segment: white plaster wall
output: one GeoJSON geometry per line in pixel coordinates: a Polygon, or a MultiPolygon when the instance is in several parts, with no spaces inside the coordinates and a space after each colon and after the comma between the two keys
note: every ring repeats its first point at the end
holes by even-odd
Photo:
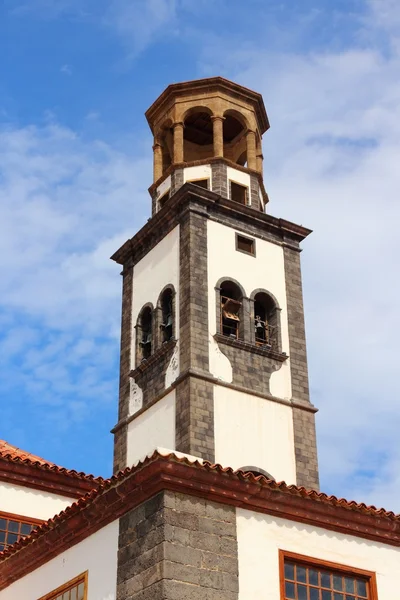
{"type": "Polygon", "coordinates": [[[296,473],[292,411],[291,407],[270,401],[221,386],[214,385],[214,410],[215,452],[216,462],[236,469],[246,466],[255,466],[263,469],[273,476],[277,481],[284,481],[291,484],[296,482],[296,473]]]}
{"type": "Polygon", "coordinates": [[[160,446],[166,448],[175,449],[175,390],[173,390],[159,401],[136,418],[128,425],[127,442],[127,466],[131,466],[160,446]]]}
{"type": "Polygon", "coordinates": [[[46,520],[52,517],[60,512],[69,505],[75,501],[75,499],[62,496],[26,487],[0,482],[0,511],[11,513],[18,515],[23,516],[46,520]]]}
{"type": "MultiPolygon", "coordinates": [[[[256,257],[236,251],[235,230],[229,227],[209,220],[207,224],[208,230],[207,236],[208,254],[209,328],[211,336],[216,334],[216,315],[215,286],[221,277],[231,277],[240,283],[244,289],[246,295],[250,296],[252,291],[259,288],[263,288],[273,294],[280,306],[282,350],[289,355],[289,344],[287,314],[287,307],[283,250],[281,246],[256,238],[256,257]]],[[[291,384],[290,367],[288,358],[279,370],[272,374],[270,383],[271,393],[280,398],[291,399],[291,384]]],[[[226,378],[226,369],[218,370],[218,360],[210,361],[210,371],[217,377],[222,379],[226,378]]]]}
{"type": "Polygon", "coordinates": [[[137,322],[138,315],[142,307],[147,303],[151,302],[155,308],[161,290],[168,284],[172,284],[176,292],[175,304],[176,310],[176,332],[179,333],[179,226],[177,226],[164,238],[140,261],[134,266],[133,281],[132,342],[131,362],[132,368],[135,368],[135,331],[134,327],[137,322]]]}
{"type": "Polygon", "coordinates": [[[161,198],[170,188],[171,186],[171,175],[170,175],[158,186],[157,191],[157,198],[161,198]]]}
{"type": "Polygon", "coordinates": [[[88,570],[88,591],[87,600],[115,600],[116,596],[117,562],[118,534],[118,519],[102,529],[14,583],[7,588],[0,592],[0,600],[36,600],[49,593],[88,570]]]}
{"type": "Polygon", "coordinates": [[[398,597],[400,586],[400,550],[390,546],[318,528],[237,508],[237,523],[239,570],[239,600],[252,600],[256,598],[263,600],[275,600],[280,598],[278,553],[279,549],[374,572],[376,571],[379,600],[391,600],[398,597]]]}
{"type": "MultiPolygon", "coordinates": [[[[227,167],[227,173],[228,181],[232,180],[242,185],[247,186],[250,190],[250,176],[249,174],[239,170],[237,170],[231,167],[227,167]]],[[[228,188],[229,190],[229,185],[228,188]]]]}
{"type": "Polygon", "coordinates": [[[211,184],[212,186],[211,177],[211,165],[198,165],[200,166],[188,167],[184,169],[184,182],[201,179],[210,179],[211,184]]]}

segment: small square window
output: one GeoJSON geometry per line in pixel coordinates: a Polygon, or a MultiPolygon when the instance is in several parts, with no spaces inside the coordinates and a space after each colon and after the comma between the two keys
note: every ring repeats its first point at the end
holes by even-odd
{"type": "Polygon", "coordinates": [[[230,181],[230,198],[231,200],[240,204],[247,205],[248,203],[248,187],[237,183],[233,181],[230,181]]]}
{"type": "Polygon", "coordinates": [[[159,209],[163,208],[163,207],[169,198],[170,196],[170,190],[169,190],[161,196],[158,200],[159,209]]]}
{"type": "Polygon", "coordinates": [[[204,189],[209,189],[209,179],[199,179],[195,180],[188,180],[188,183],[191,183],[200,187],[204,189]]]}
{"type": "Polygon", "coordinates": [[[236,250],[255,256],[255,240],[252,238],[248,238],[248,237],[237,234],[236,235],[236,250]]]}

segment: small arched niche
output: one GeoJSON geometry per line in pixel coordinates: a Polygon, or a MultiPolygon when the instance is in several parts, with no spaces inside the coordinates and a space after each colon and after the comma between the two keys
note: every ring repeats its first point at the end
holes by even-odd
{"type": "Polygon", "coordinates": [[[213,157],[213,125],[211,117],[212,114],[209,108],[200,106],[189,110],[184,117],[184,133],[183,131],[184,144],[183,153],[185,162],[189,162],[213,157]]]}
{"type": "Polygon", "coordinates": [[[241,322],[243,321],[242,304],[243,293],[239,285],[229,280],[225,280],[220,285],[219,291],[220,301],[220,333],[225,336],[230,338],[237,339],[240,337],[241,327],[241,322]]]}
{"type": "Polygon", "coordinates": [[[223,131],[224,157],[237,164],[245,166],[247,162],[247,149],[246,138],[247,124],[245,118],[237,111],[230,109],[224,112],[223,131]]]}
{"type": "Polygon", "coordinates": [[[275,300],[271,295],[261,290],[254,295],[254,323],[255,341],[256,345],[268,347],[275,351],[279,352],[279,309],[275,300]]]}

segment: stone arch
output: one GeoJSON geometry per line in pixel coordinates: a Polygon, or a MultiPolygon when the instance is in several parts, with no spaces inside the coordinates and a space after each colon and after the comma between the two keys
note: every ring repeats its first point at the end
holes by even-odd
{"type": "Polygon", "coordinates": [[[248,119],[240,112],[233,109],[226,109],[223,114],[224,119],[223,124],[223,149],[224,156],[233,162],[244,165],[247,161],[247,151],[246,134],[249,128],[248,119]],[[240,156],[242,158],[242,162],[237,161],[240,156]]]}
{"type": "Polygon", "coordinates": [[[170,167],[173,162],[173,138],[172,121],[169,117],[161,124],[155,137],[155,144],[159,144],[161,146],[162,158],[162,175],[170,167]]]}
{"type": "Polygon", "coordinates": [[[272,293],[262,288],[258,288],[251,293],[250,298],[252,305],[252,332],[254,335],[254,341],[256,345],[263,346],[269,346],[273,350],[277,352],[281,352],[281,329],[280,314],[281,310],[278,301],[272,293]]]}
{"type": "Polygon", "coordinates": [[[214,156],[212,111],[208,106],[198,105],[188,109],[184,114],[182,120],[184,125],[183,136],[183,155],[185,163],[195,160],[210,158],[214,156]]]}
{"type": "Polygon", "coordinates": [[[149,358],[154,350],[154,309],[153,304],[150,302],[143,305],[138,315],[135,327],[136,333],[136,345],[135,351],[136,359],[135,363],[137,367],[140,362],[149,358]]]}
{"type": "Polygon", "coordinates": [[[251,466],[244,466],[237,470],[247,473],[247,472],[251,472],[254,476],[263,476],[272,481],[276,481],[276,479],[269,473],[263,469],[259,467],[251,466]]]}
{"type": "Polygon", "coordinates": [[[245,325],[245,314],[243,301],[246,299],[245,291],[241,284],[232,277],[221,277],[218,281],[215,287],[216,293],[216,314],[217,320],[216,327],[217,333],[228,337],[244,339],[245,325]]]}
{"type": "Polygon", "coordinates": [[[166,342],[176,338],[176,292],[173,284],[167,284],[161,291],[158,298],[156,306],[156,321],[155,326],[156,340],[155,340],[157,347],[166,342]]]}

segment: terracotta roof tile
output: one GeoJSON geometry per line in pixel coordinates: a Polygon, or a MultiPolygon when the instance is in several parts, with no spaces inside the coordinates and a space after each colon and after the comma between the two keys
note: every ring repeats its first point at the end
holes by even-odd
{"type": "Polygon", "coordinates": [[[17,447],[10,444],[4,440],[0,440],[0,460],[2,459],[12,463],[24,465],[35,468],[43,472],[50,472],[61,475],[94,483],[93,487],[97,487],[98,484],[104,481],[103,477],[99,477],[74,470],[66,469],[33,454],[22,450],[17,447]]]}
{"type": "MultiPolygon", "coordinates": [[[[268,479],[265,476],[221,466],[220,464],[213,464],[207,461],[186,456],[180,453],[168,452],[163,449],[157,449],[150,455],[130,468],[127,468],[108,479],[102,480],[97,487],[78,500],[54,517],[43,523],[28,536],[20,540],[0,553],[0,563],[52,530],[82,511],[110,489],[116,487],[146,465],[159,460],[186,465],[196,469],[213,473],[232,480],[254,483],[263,488],[267,488],[272,492],[277,491],[289,496],[295,496],[307,499],[313,503],[325,505],[329,508],[339,507],[355,513],[367,515],[378,519],[386,519],[393,522],[393,528],[400,526],[400,514],[370,506],[312,490],[268,479]]],[[[359,535],[363,537],[361,531],[359,535]]]]}
{"type": "Polygon", "coordinates": [[[28,459],[33,462],[37,462],[41,464],[46,464],[54,466],[54,464],[47,461],[42,458],[31,453],[25,451],[15,446],[10,444],[4,440],[0,440],[0,456],[3,457],[13,459],[18,458],[22,460],[28,459]]]}

